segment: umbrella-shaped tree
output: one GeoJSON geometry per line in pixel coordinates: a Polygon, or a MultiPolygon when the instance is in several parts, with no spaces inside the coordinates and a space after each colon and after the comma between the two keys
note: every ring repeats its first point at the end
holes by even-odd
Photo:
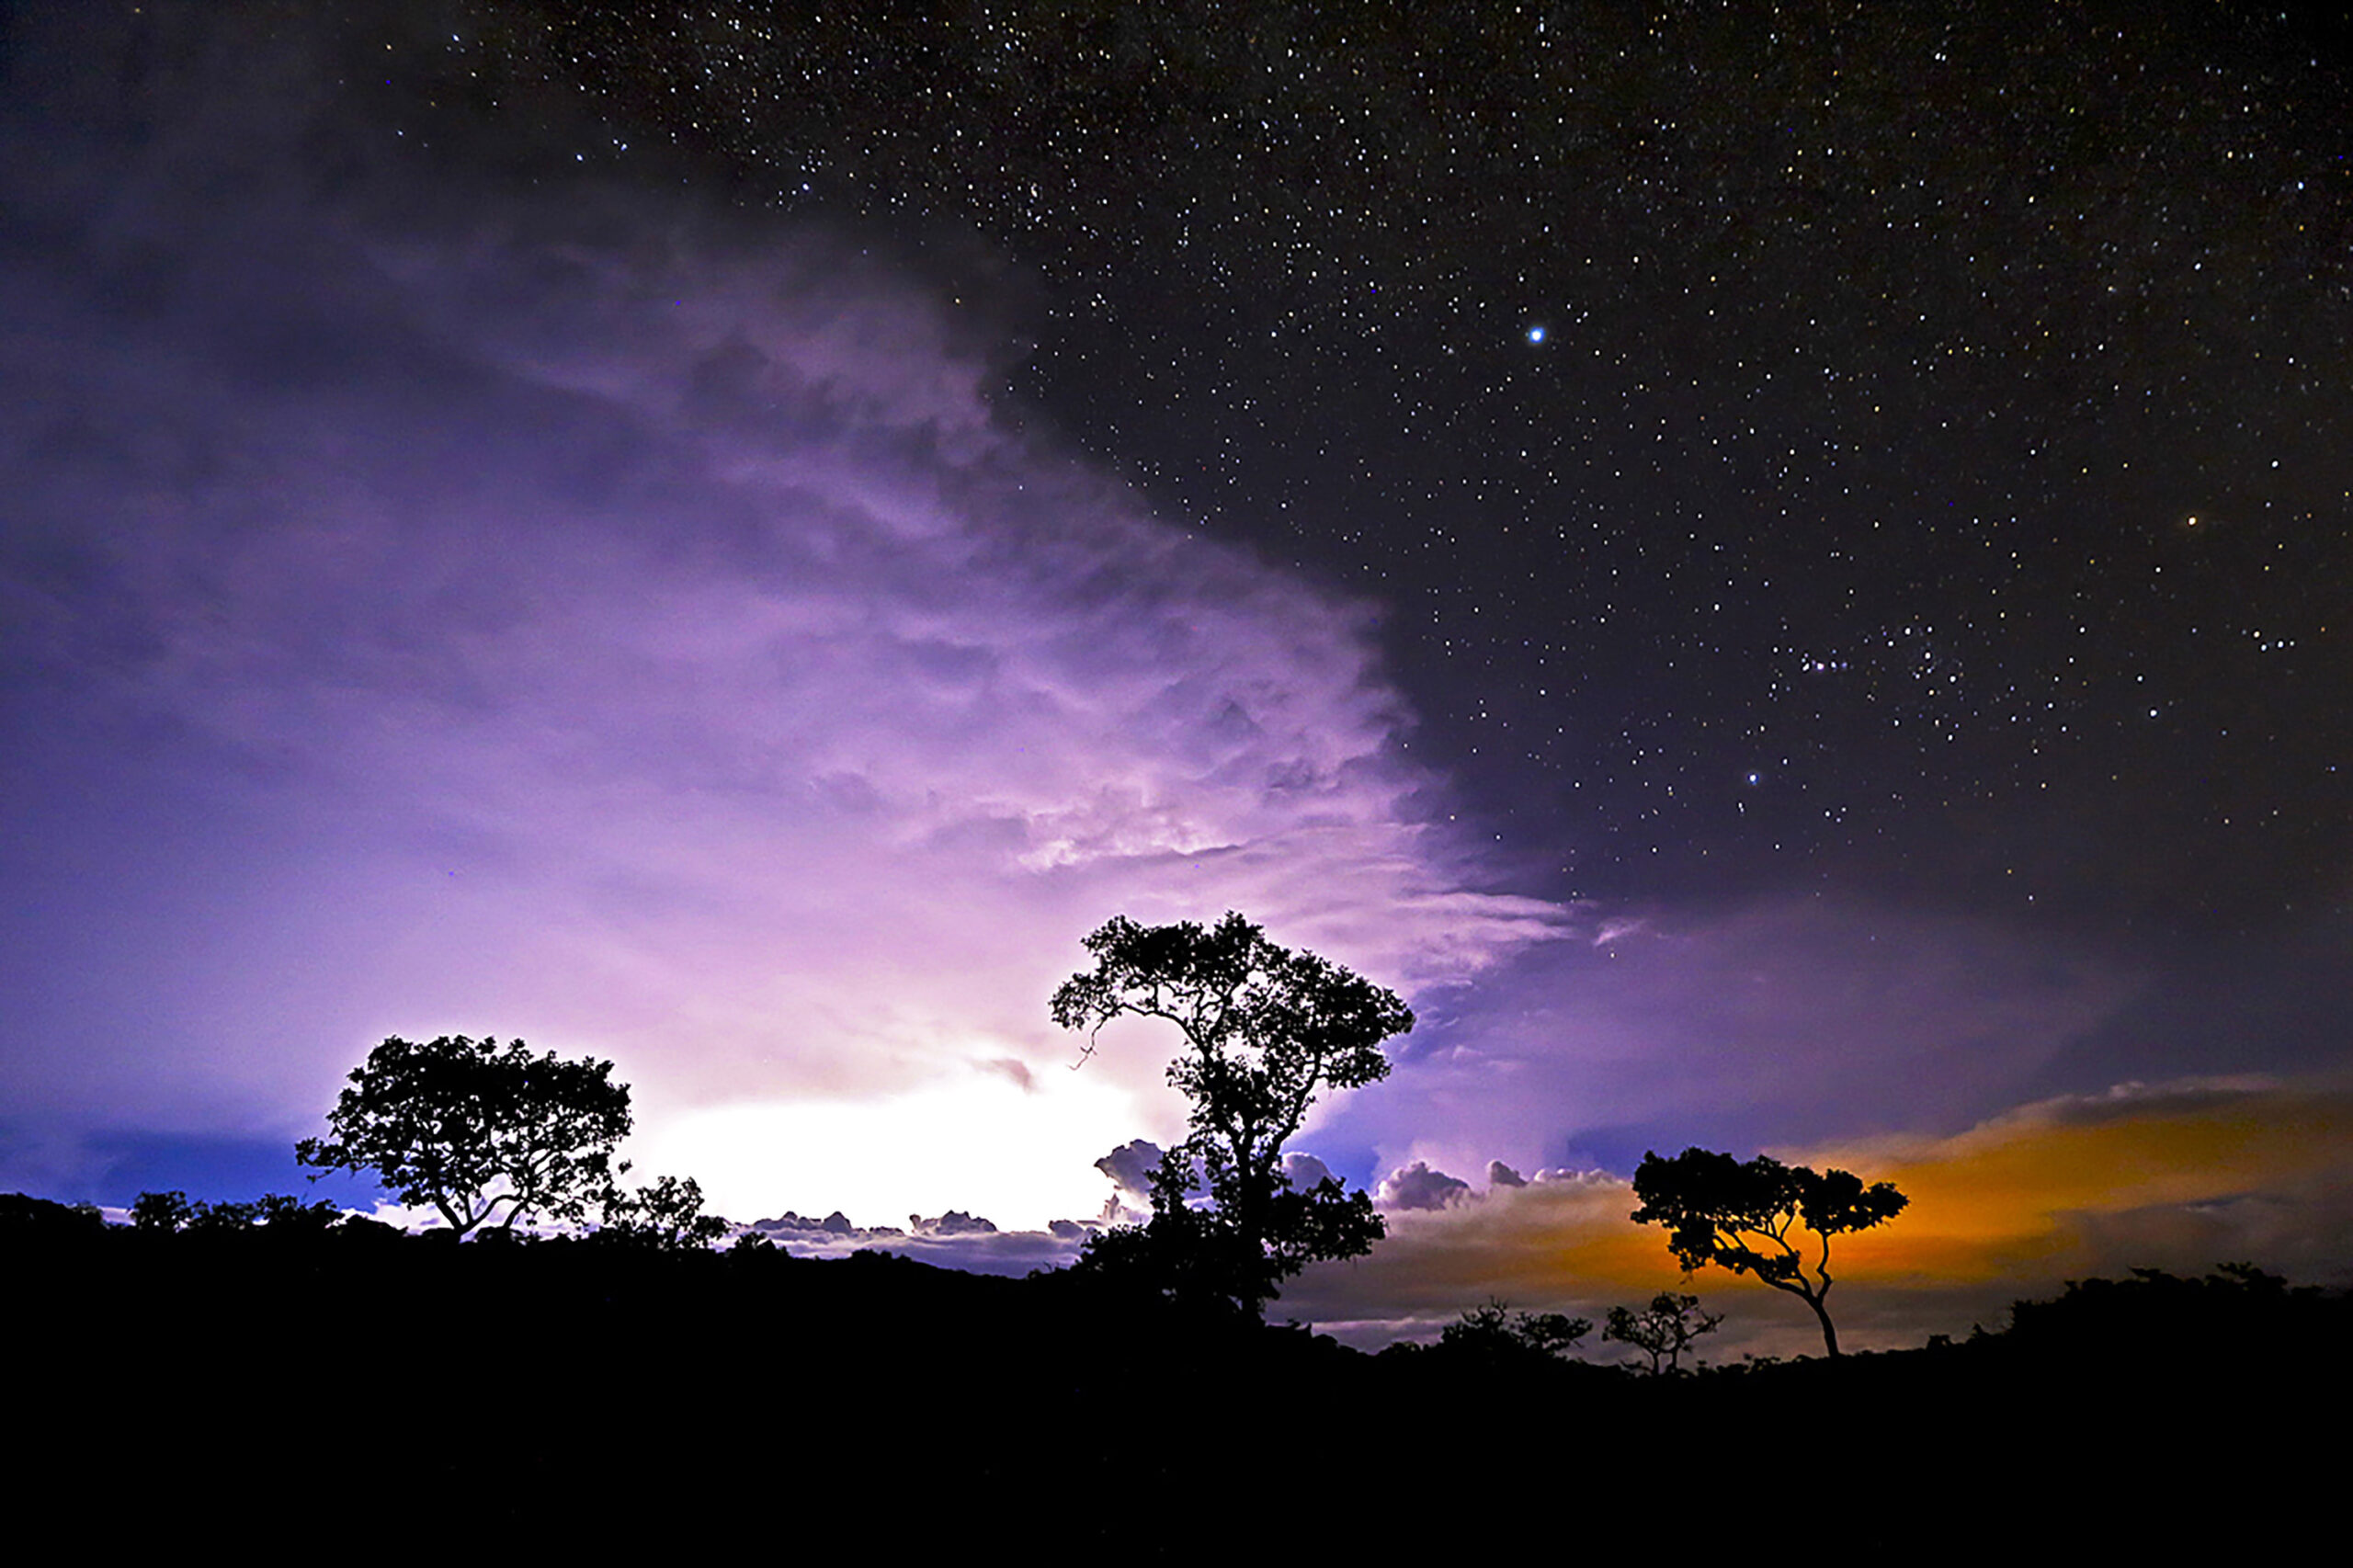
{"type": "Polygon", "coordinates": [[[332,1170],[372,1173],[406,1205],[432,1204],[460,1238],[494,1218],[506,1229],[525,1215],[577,1221],[614,1195],[614,1148],[631,1128],[629,1087],[611,1081],[612,1062],[532,1055],[522,1042],[446,1035],[424,1045],[389,1037],[356,1069],[327,1119],[332,1136],[301,1141],[296,1159],[320,1175],[332,1170]]]}
{"type": "Polygon", "coordinates": [[[1841,1354],[1825,1300],[1834,1283],[1827,1267],[1832,1235],[1874,1227],[1900,1212],[1909,1200],[1887,1181],[1866,1186],[1851,1172],[1786,1165],[1765,1155],[1742,1164],[1726,1154],[1691,1147],[1671,1160],[1646,1152],[1632,1184],[1643,1206],[1631,1216],[1637,1222],[1668,1226],[1670,1248],[1688,1274],[1711,1262],[1737,1273],[1753,1273],[1766,1285],[1805,1301],[1818,1319],[1830,1357],[1841,1354]],[[1819,1244],[1811,1279],[1794,1235],[1810,1231],[1819,1244]]]}

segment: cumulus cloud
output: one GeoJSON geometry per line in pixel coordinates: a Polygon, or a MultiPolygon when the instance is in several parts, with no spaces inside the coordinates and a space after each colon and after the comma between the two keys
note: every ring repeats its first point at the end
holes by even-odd
{"type": "Polygon", "coordinates": [[[1418,1161],[1392,1172],[1381,1180],[1374,1195],[1375,1204],[1384,1210],[1442,1210],[1471,1196],[1470,1183],[1430,1168],[1426,1162],[1418,1161]]]}
{"type": "Polygon", "coordinates": [[[1159,1145],[1139,1138],[1119,1147],[1094,1163],[1095,1167],[1113,1182],[1118,1200],[1131,1207],[1149,1208],[1152,1180],[1165,1153],[1159,1145]]]}
{"type": "Polygon", "coordinates": [[[818,1221],[789,1211],[745,1227],[798,1257],[838,1259],[865,1251],[913,1257],[936,1266],[984,1273],[1023,1275],[1034,1269],[1065,1267],[1075,1258],[1084,1241],[1100,1227],[1070,1221],[1055,1221],[1037,1230],[1001,1230],[987,1220],[956,1211],[934,1218],[910,1215],[910,1228],[857,1225],[838,1210],[818,1221]]]}
{"type": "MultiPolygon", "coordinates": [[[[1000,364],[940,300],[848,236],[710,219],[668,199],[611,189],[496,199],[402,181],[323,200],[299,165],[240,166],[168,130],[134,149],[94,132],[84,160],[7,165],[26,226],[0,291],[0,475],[13,507],[0,551],[0,768],[24,830],[1,852],[12,897],[0,1023],[47,1049],[8,1054],[0,1091],[32,1119],[290,1132],[308,1129],[340,1073],[382,1034],[496,1030],[620,1059],[653,1133],[695,1109],[748,1099],[882,1102],[983,1077],[1048,1095],[1072,1059],[1042,1012],[1086,931],[1115,911],[1148,921],[1245,909],[1276,933],[1406,989],[1453,983],[1559,927],[1554,908],[1482,891],[1476,862],[1419,805],[1434,784],[1398,748],[1408,717],[1375,662],[1372,610],[1149,515],[1118,483],[1010,427],[992,400],[1000,364]]],[[[1127,1096],[1138,1131],[1181,1126],[1152,1051],[1104,1051],[1086,1071],[1127,1096]]],[[[761,1187],[756,1150],[710,1146],[713,1199],[738,1209],[813,1195],[761,1187]]],[[[1041,1221],[1086,1185],[1085,1162],[1019,1194],[941,1194],[1041,1221]]]]}
{"type": "Polygon", "coordinates": [[[1282,1166],[1284,1175],[1295,1188],[1302,1190],[1311,1189],[1324,1180],[1336,1178],[1335,1174],[1324,1161],[1313,1154],[1302,1152],[1290,1152],[1284,1154],[1282,1166]]]}
{"type": "Polygon", "coordinates": [[[867,1238],[881,1234],[894,1235],[904,1233],[891,1228],[865,1229],[856,1226],[841,1210],[835,1210],[822,1220],[812,1219],[789,1210],[782,1215],[756,1221],[747,1228],[775,1239],[801,1239],[805,1241],[830,1238],[867,1238]]]}
{"type": "Polygon", "coordinates": [[[915,1234],[926,1237],[946,1237],[962,1235],[994,1235],[998,1233],[998,1227],[989,1220],[957,1210],[951,1210],[942,1215],[927,1219],[918,1215],[910,1215],[910,1230],[915,1234]]]}

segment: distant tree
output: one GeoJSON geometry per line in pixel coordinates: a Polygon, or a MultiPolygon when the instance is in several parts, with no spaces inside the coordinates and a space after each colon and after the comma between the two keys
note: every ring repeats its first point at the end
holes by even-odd
{"type": "Polygon", "coordinates": [[[66,1205],[20,1193],[0,1194],[0,1239],[58,1238],[103,1234],[107,1226],[102,1213],[96,1206],[84,1201],[66,1205]]]}
{"type": "Polygon", "coordinates": [[[577,1222],[613,1194],[614,1148],[631,1128],[629,1086],[611,1082],[612,1062],[531,1055],[519,1040],[506,1043],[452,1035],[421,1045],[395,1037],[385,1040],[357,1070],[327,1119],[333,1136],[298,1143],[297,1159],[321,1176],[331,1170],[371,1172],[406,1205],[431,1203],[460,1238],[494,1218],[507,1231],[525,1214],[577,1222]]]}
{"type": "Polygon", "coordinates": [[[2221,1264],[2201,1278],[2153,1268],[2132,1268],[2128,1278],[2068,1280],[2057,1300],[2015,1301],[2008,1332],[1999,1337],[2013,1348],[2034,1354],[2061,1355],[2089,1363],[2162,1365],[2178,1358],[2184,1346],[2265,1345],[2333,1355],[2353,1325],[2353,1297],[2290,1285],[2286,1278],[2243,1261],[2221,1264]]]}
{"type": "Polygon", "coordinates": [[[665,1176],[633,1192],[618,1192],[605,1202],[603,1221],[596,1233],[596,1240],[665,1252],[704,1251],[726,1234],[730,1225],[723,1217],[702,1212],[702,1194],[696,1180],[665,1176]]]}
{"type": "Polygon", "coordinates": [[[183,1228],[187,1233],[212,1235],[237,1233],[252,1228],[260,1218],[262,1210],[260,1203],[226,1200],[219,1202],[199,1201],[192,1205],[191,1217],[183,1228]]]}
{"type": "Polygon", "coordinates": [[[191,1204],[184,1191],[174,1189],[165,1191],[147,1191],[140,1194],[130,1210],[131,1223],[135,1231],[157,1233],[175,1233],[186,1226],[196,1217],[198,1206],[191,1204]]]}
{"type": "Polygon", "coordinates": [[[1607,1315],[1602,1339],[1627,1344],[1649,1356],[1649,1371],[1653,1376],[1677,1371],[1680,1355],[1700,1335],[1715,1330],[1723,1320],[1722,1314],[1711,1314],[1700,1309],[1699,1297],[1666,1290],[1654,1296],[1647,1307],[1639,1312],[1625,1306],[1612,1307],[1607,1315]]]}
{"type": "Polygon", "coordinates": [[[266,1226],[279,1236],[295,1233],[318,1234],[340,1223],[344,1216],[333,1204],[323,1200],[307,1204],[290,1195],[268,1194],[253,1202],[188,1200],[183,1191],[142,1192],[131,1208],[133,1228],[146,1232],[210,1234],[232,1233],[266,1226]]]}
{"type": "Polygon", "coordinates": [[[1501,1364],[1552,1360],[1570,1352],[1594,1326],[1588,1319],[1558,1313],[1510,1312],[1506,1302],[1492,1298],[1485,1305],[1468,1311],[1440,1332],[1440,1350],[1501,1364]]]}
{"type": "Polygon", "coordinates": [[[1330,1177],[1302,1192],[1285,1176],[1281,1154],[1320,1092],[1375,1083],[1389,1072],[1381,1042],[1412,1028],[1413,1014],[1396,995],[1318,956],[1282,949],[1239,914],[1229,913],[1212,927],[1188,922],[1147,928],[1118,915],[1085,939],[1097,967],[1066,982],[1051,998],[1051,1017],[1063,1028],[1094,1032],[1120,1015],[1161,1019],[1177,1026],[1186,1047],[1168,1070],[1168,1080],[1191,1101],[1190,1135],[1165,1157],[1153,1183],[1151,1221],[1091,1239],[1082,1255],[1082,1268],[1149,1272],[1174,1293],[1215,1296],[1254,1317],[1307,1262],[1360,1256],[1386,1232],[1367,1194],[1347,1192],[1330,1177]],[[1196,1207],[1189,1195],[1204,1188],[1207,1205],[1196,1207]]]}
{"type": "Polygon", "coordinates": [[[1841,1354],[1825,1301],[1834,1282],[1827,1269],[1831,1236],[1873,1227],[1899,1214],[1909,1200],[1887,1181],[1866,1186],[1844,1169],[1820,1173],[1804,1166],[1789,1166],[1764,1155],[1742,1165],[1728,1154],[1690,1148],[1671,1160],[1646,1152],[1632,1184],[1643,1207],[1631,1215],[1635,1222],[1666,1225],[1670,1248],[1688,1274],[1711,1262],[1737,1273],[1753,1273],[1766,1285],[1805,1301],[1818,1319],[1830,1357],[1841,1354]],[[1792,1233],[1812,1232],[1820,1246],[1811,1280],[1792,1233]]]}
{"type": "Polygon", "coordinates": [[[324,1199],[307,1203],[291,1195],[266,1194],[254,1205],[254,1218],[274,1235],[321,1235],[343,1222],[344,1215],[334,1204],[324,1199]]]}

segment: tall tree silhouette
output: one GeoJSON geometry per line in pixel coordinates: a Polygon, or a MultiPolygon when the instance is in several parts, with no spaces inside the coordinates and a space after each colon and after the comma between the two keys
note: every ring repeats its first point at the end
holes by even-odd
{"type": "Polygon", "coordinates": [[[1827,1268],[1831,1235],[1874,1227],[1899,1213],[1909,1200],[1887,1181],[1866,1186],[1844,1169],[1821,1173],[1761,1155],[1743,1165],[1726,1154],[1689,1147],[1672,1160],[1647,1152],[1634,1177],[1634,1191],[1643,1205],[1631,1215],[1633,1221],[1668,1226],[1670,1248],[1688,1274],[1711,1262],[1737,1273],[1753,1273],[1766,1285],[1805,1301],[1819,1321],[1829,1356],[1841,1354],[1825,1300],[1835,1283],[1827,1268]],[[1801,1230],[1813,1233],[1819,1247],[1811,1280],[1793,1234],[1801,1230]]]}
{"type": "Polygon", "coordinates": [[[1214,1296],[1254,1316],[1306,1262],[1362,1256],[1386,1231],[1364,1192],[1348,1193],[1328,1176],[1305,1192],[1295,1188],[1282,1169],[1283,1148],[1321,1091],[1362,1086],[1387,1075],[1381,1042],[1412,1028],[1413,1014],[1397,995],[1317,955],[1283,949],[1241,915],[1230,912],[1212,927],[1188,923],[1147,927],[1118,915],[1085,939],[1097,967],[1066,982],[1051,997],[1051,1017],[1064,1028],[1095,1031],[1123,1014],[1176,1024],[1186,1046],[1168,1070],[1168,1080],[1191,1101],[1189,1137],[1166,1154],[1153,1183],[1153,1220],[1089,1243],[1081,1267],[1149,1272],[1173,1293],[1214,1296]],[[1197,1207],[1188,1195],[1205,1187],[1208,1204],[1197,1207]]]}

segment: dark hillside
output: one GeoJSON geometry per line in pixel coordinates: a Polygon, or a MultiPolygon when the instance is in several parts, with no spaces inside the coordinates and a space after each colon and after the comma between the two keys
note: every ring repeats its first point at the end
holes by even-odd
{"type": "Polygon", "coordinates": [[[1059,1275],[1022,1280],[959,1274],[882,1255],[817,1263],[774,1252],[668,1254],[575,1242],[443,1244],[363,1225],[273,1236],[267,1226],[171,1235],[108,1228],[58,1206],[11,1198],[0,1210],[16,1427],[35,1437],[11,1475],[17,1517],[63,1519],[96,1544],[350,1538],[369,1554],[461,1540],[530,1548],[816,1546],[846,1527],[877,1551],[1017,1540],[1026,1558],[1311,1557],[1341,1551],[1506,1547],[1529,1535],[1587,1551],[1662,1551],[1767,1537],[1834,1551],[1912,1552],[1932,1543],[2206,1544],[2281,1540],[2321,1506],[2347,1371],[2346,1301],[2251,1275],[2096,1282],[2018,1310],[2017,1329],[1953,1346],[1652,1380],[1584,1364],[1409,1351],[1368,1358],[1299,1332],[1199,1318],[1059,1275]]]}

